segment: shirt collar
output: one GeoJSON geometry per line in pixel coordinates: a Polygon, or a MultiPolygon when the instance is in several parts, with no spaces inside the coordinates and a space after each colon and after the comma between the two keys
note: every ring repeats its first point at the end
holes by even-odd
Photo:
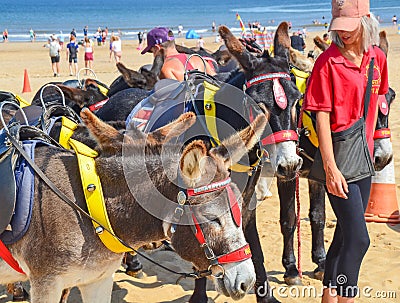
{"type": "MultiPolygon", "coordinates": [[[[332,43],[330,48],[331,54],[331,58],[334,63],[340,63],[350,67],[347,60],[345,60],[345,58],[341,53],[337,45],[333,43],[332,43]]],[[[375,58],[376,54],[373,46],[370,46],[367,52],[365,52],[363,57],[361,66],[368,64],[371,58],[375,58]]]]}

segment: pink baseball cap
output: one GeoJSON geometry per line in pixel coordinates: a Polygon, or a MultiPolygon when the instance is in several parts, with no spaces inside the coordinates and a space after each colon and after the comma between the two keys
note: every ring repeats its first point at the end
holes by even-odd
{"type": "Polygon", "coordinates": [[[161,43],[174,40],[174,37],[172,33],[168,28],[162,27],[156,27],[149,31],[147,35],[147,46],[141,53],[141,54],[145,54],[147,52],[154,46],[161,43]]]}
{"type": "Polygon", "coordinates": [[[369,14],[370,14],[369,7],[369,0],[332,0],[332,18],[330,26],[328,31],[335,30],[350,31],[354,31],[360,23],[360,18],[369,14]]]}

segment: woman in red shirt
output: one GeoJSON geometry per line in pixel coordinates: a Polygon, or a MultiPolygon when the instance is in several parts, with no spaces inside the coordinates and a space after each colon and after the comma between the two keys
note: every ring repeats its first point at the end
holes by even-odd
{"type": "Polygon", "coordinates": [[[358,292],[357,284],[360,266],[363,258],[369,246],[369,238],[364,216],[369,197],[371,182],[371,176],[348,184],[336,165],[333,150],[331,133],[347,129],[363,116],[364,95],[366,90],[369,65],[371,58],[375,58],[370,102],[366,119],[366,136],[371,156],[373,151],[373,134],[377,117],[378,95],[388,92],[388,75],[386,58],[383,52],[373,45],[378,44],[379,38],[379,24],[375,17],[369,12],[369,0],[332,0],[332,18],[330,29],[332,44],[317,60],[308,84],[305,100],[305,109],[316,112],[318,139],[326,177],[326,187],[330,202],[337,218],[337,224],[332,243],[327,254],[323,284],[325,288],[322,303],[345,303],[354,302],[354,298],[358,292]]]}

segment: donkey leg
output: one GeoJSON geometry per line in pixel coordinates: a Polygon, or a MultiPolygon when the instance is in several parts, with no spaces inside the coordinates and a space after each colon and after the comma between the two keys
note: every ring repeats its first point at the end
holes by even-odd
{"type": "Polygon", "coordinates": [[[309,216],[311,224],[312,238],[312,261],[318,266],[314,271],[314,277],[319,280],[322,280],[324,272],[326,255],[324,244],[324,230],[326,218],[325,213],[325,190],[323,185],[314,181],[310,180],[308,182],[309,186],[310,204],[310,209],[309,216]]]}
{"type": "Polygon", "coordinates": [[[193,293],[189,300],[189,303],[207,303],[208,301],[207,295],[206,292],[206,288],[207,278],[200,278],[195,280],[195,288],[193,293]]]}
{"type": "Polygon", "coordinates": [[[78,286],[81,293],[83,303],[90,303],[94,302],[99,303],[110,303],[111,299],[113,284],[113,276],[109,275],[101,279],[99,279],[92,283],[78,286]]]}
{"type": "Polygon", "coordinates": [[[279,198],[280,200],[280,217],[281,233],[283,234],[284,246],[282,259],[282,263],[285,269],[284,279],[287,285],[300,285],[302,284],[296,264],[296,259],[294,253],[293,242],[294,234],[296,227],[295,198],[296,180],[285,181],[278,178],[277,181],[279,198]]]}
{"type": "Polygon", "coordinates": [[[56,280],[48,276],[42,277],[31,277],[30,280],[31,287],[30,291],[31,303],[52,303],[57,302],[61,297],[63,290],[63,286],[60,280],[56,280]]]}
{"type": "Polygon", "coordinates": [[[23,286],[21,282],[18,282],[7,285],[7,287],[10,293],[12,293],[13,298],[12,301],[15,302],[25,301],[29,299],[29,295],[23,287],[23,286]]]}
{"type": "Polygon", "coordinates": [[[264,256],[261,248],[261,244],[256,226],[256,213],[254,210],[250,219],[245,228],[244,232],[246,239],[250,246],[252,253],[252,260],[255,268],[256,276],[255,290],[258,303],[279,303],[279,301],[274,297],[269,284],[267,274],[264,265],[264,256]]]}
{"type": "Polygon", "coordinates": [[[136,278],[140,278],[144,275],[143,274],[142,270],[143,266],[139,260],[137,254],[133,252],[129,252],[125,254],[124,260],[126,265],[127,265],[126,274],[136,278]]]}

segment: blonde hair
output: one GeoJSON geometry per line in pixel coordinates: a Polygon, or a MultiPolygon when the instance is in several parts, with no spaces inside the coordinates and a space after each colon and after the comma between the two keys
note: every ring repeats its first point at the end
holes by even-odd
{"type": "MultiPolygon", "coordinates": [[[[370,15],[361,17],[361,25],[363,30],[362,34],[363,42],[363,49],[365,53],[371,45],[379,45],[379,22],[371,12],[370,15]]],[[[344,44],[337,32],[338,31],[332,30],[330,33],[331,39],[337,46],[343,48],[344,44]]]]}

